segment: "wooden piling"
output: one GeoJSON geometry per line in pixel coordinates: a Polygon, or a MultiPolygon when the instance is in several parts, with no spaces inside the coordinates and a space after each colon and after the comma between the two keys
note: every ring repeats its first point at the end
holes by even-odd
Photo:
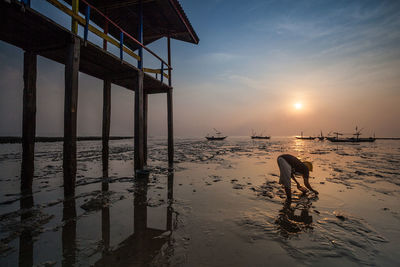
{"type": "Polygon", "coordinates": [[[174,172],[172,171],[171,170],[168,174],[167,194],[168,201],[167,212],[167,223],[166,227],[168,231],[172,231],[173,225],[173,221],[172,217],[173,213],[173,206],[172,208],[173,201],[173,197],[174,179],[174,172]]]}
{"type": "Polygon", "coordinates": [[[78,93],[78,79],[79,73],[80,51],[80,39],[74,36],[71,41],[67,45],[65,71],[65,93],[64,116],[64,135],[63,158],[64,180],[64,194],[67,196],[74,194],[76,174],[76,148],[77,126],[77,115],[78,93]]]}
{"type": "Polygon", "coordinates": [[[109,143],[110,129],[111,106],[111,81],[107,79],[103,81],[103,111],[102,132],[102,146],[103,154],[106,154],[108,158],[109,143]]]}
{"type": "Polygon", "coordinates": [[[32,183],[34,172],[34,149],[35,141],[36,119],[36,88],[37,66],[37,56],[33,52],[27,51],[24,54],[24,71],[23,75],[24,79],[23,102],[23,120],[22,145],[23,151],[22,155],[21,176],[21,191],[28,191],[32,189],[32,183]]]}
{"type": "MultiPolygon", "coordinates": [[[[103,79],[103,110],[102,133],[102,145],[103,167],[103,172],[106,171],[108,172],[108,168],[109,146],[110,125],[111,109],[111,79],[103,79]],[[104,164],[105,161],[108,164],[104,164]]],[[[108,32],[108,22],[106,19],[104,27],[104,32],[107,36],[108,32]]],[[[107,40],[103,38],[103,49],[107,51],[107,40]]]]}
{"type": "Polygon", "coordinates": [[[147,164],[148,146],[147,147],[148,139],[148,94],[144,93],[143,98],[143,144],[144,162],[145,167],[147,164]]]}
{"type": "Polygon", "coordinates": [[[167,106],[168,112],[167,110],[168,116],[167,114],[168,120],[168,163],[170,168],[174,167],[173,166],[174,156],[174,149],[173,128],[173,105],[172,90],[171,69],[171,52],[170,37],[169,35],[167,39],[168,49],[168,64],[170,67],[168,71],[169,78],[169,82],[168,83],[170,87],[167,92],[167,106]]]}
{"type": "Polygon", "coordinates": [[[105,151],[103,151],[102,156],[102,169],[103,177],[102,186],[102,190],[103,192],[107,192],[109,189],[108,175],[109,163],[109,156],[108,149],[105,153],[105,151]]]}
{"type": "Polygon", "coordinates": [[[143,114],[144,108],[144,102],[143,79],[144,75],[143,71],[139,70],[137,77],[137,83],[136,81],[137,86],[135,92],[135,118],[134,125],[135,131],[134,129],[135,134],[134,139],[134,170],[142,170],[144,166],[144,137],[143,139],[144,118],[143,114]]]}

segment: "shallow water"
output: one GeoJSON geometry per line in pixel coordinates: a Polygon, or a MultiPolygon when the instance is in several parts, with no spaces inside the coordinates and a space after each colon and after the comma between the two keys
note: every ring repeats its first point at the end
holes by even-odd
{"type": "Polygon", "coordinates": [[[176,139],[175,172],[168,172],[166,140],[153,138],[149,142],[149,177],[133,178],[133,140],[110,141],[109,169],[102,171],[101,141],[78,142],[76,197],[63,200],[62,143],[38,143],[36,147],[35,175],[33,183],[32,195],[22,196],[19,191],[21,146],[17,144],[0,144],[0,265],[85,266],[89,265],[106,266],[146,265],[159,266],[264,266],[268,264],[283,264],[335,266],[339,264],[354,265],[399,266],[400,224],[400,141],[382,141],[366,144],[334,144],[327,142],[277,138],[254,141],[247,137],[230,137],[224,141],[211,142],[198,138],[176,139]],[[293,186],[293,202],[290,208],[284,206],[285,194],[278,182],[279,174],[276,158],[283,153],[290,153],[313,162],[314,170],[311,174],[311,185],[320,192],[318,197],[311,193],[300,195],[293,186]]]}

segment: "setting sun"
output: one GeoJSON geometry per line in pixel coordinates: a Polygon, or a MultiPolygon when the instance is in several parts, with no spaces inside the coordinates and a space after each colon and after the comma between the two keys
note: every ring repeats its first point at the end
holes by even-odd
{"type": "Polygon", "coordinates": [[[297,103],[294,104],[295,109],[299,110],[300,109],[303,107],[302,103],[297,102],[297,103]]]}

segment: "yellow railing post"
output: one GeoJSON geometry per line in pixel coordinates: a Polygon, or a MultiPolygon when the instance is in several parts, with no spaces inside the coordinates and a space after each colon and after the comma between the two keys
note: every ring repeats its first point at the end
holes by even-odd
{"type": "MultiPolygon", "coordinates": [[[[78,32],[78,21],[76,19],[72,18],[71,25],[71,31],[75,34],[79,33],[78,32]]],[[[72,0],[72,10],[75,15],[78,15],[79,9],[79,0],[72,0]]]]}

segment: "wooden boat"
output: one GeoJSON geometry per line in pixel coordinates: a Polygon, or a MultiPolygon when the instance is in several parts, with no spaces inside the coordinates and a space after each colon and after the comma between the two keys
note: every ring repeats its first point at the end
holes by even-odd
{"type": "Polygon", "coordinates": [[[352,143],[369,142],[373,142],[376,140],[375,136],[373,137],[364,138],[360,137],[362,129],[360,130],[359,131],[357,126],[356,125],[355,132],[353,135],[355,137],[343,138],[339,138],[339,135],[343,135],[343,134],[338,132],[334,132],[334,134],[337,136],[331,137],[326,137],[326,139],[332,142],[348,142],[352,143]]]}
{"type": "Polygon", "coordinates": [[[255,136],[251,136],[251,139],[270,139],[270,136],[261,136],[253,135],[255,136]]]}
{"type": "Polygon", "coordinates": [[[208,133],[207,136],[205,138],[208,140],[223,140],[227,138],[227,136],[222,135],[222,133],[214,128],[215,134],[216,135],[211,135],[211,137],[208,133]]]}
{"type": "Polygon", "coordinates": [[[266,135],[262,135],[262,132],[261,135],[257,135],[255,131],[254,133],[253,129],[252,132],[251,139],[262,139],[267,140],[265,139],[270,139],[270,136],[266,135]]]}
{"type": "Polygon", "coordinates": [[[373,137],[363,138],[356,138],[352,137],[348,138],[341,138],[331,137],[327,137],[327,141],[328,140],[332,142],[350,142],[354,143],[365,142],[373,142],[377,139],[373,137]]]}
{"type": "Polygon", "coordinates": [[[309,137],[303,136],[303,132],[301,132],[301,136],[296,136],[296,139],[305,140],[314,140],[315,138],[316,137],[308,136],[309,137]]]}
{"type": "Polygon", "coordinates": [[[206,139],[209,140],[223,140],[228,136],[206,136],[206,139]]]}
{"type": "Polygon", "coordinates": [[[323,136],[322,130],[319,137],[318,135],[317,138],[321,141],[322,141],[326,138],[323,136]]]}

